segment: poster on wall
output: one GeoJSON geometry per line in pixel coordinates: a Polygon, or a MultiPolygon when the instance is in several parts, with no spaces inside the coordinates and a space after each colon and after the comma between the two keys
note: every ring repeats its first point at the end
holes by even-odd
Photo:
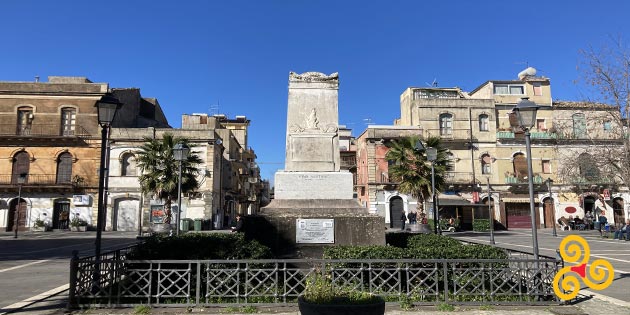
{"type": "Polygon", "coordinates": [[[157,223],[159,224],[164,223],[165,217],[166,214],[164,209],[164,205],[151,205],[150,208],[150,212],[151,214],[150,219],[151,223],[157,223]]]}
{"type": "Polygon", "coordinates": [[[90,206],[90,196],[88,195],[73,195],[73,202],[74,206],[90,206]]]}

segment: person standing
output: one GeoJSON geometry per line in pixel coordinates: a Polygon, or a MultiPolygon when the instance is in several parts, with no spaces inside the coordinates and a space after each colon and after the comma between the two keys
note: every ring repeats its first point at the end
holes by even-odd
{"type": "Polygon", "coordinates": [[[237,214],[236,219],[236,224],[233,228],[232,226],[232,232],[242,232],[243,230],[243,222],[242,218],[240,214],[237,214]]]}
{"type": "Polygon", "coordinates": [[[404,212],[402,212],[401,215],[400,219],[401,223],[401,230],[405,230],[405,223],[407,219],[407,218],[404,212]]]}

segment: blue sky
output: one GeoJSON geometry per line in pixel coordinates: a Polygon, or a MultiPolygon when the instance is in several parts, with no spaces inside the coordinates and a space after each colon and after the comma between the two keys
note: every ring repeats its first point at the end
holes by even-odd
{"type": "Polygon", "coordinates": [[[628,41],[630,2],[626,1],[339,1],[157,1],[55,1],[5,0],[0,3],[0,81],[32,81],[37,74],[43,79],[51,75],[85,76],[96,82],[109,82],[111,87],[139,87],[144,97],[154,97],[159,100],[172,126],[180,128],[183,113],[215,113],[215,109],[230,116],[245,115],[251,120],[249,145],[257,152],[262,177],[272,179],[275,171],[283,168],[285,139],[288,73],[314,71],[327,73],[340,72],[339,110],[340,124],[346,124],[356,136],[366,128],[366,118],[377,124],[391,124],[399,115],[399,96],[408,86],[426,86],[435,80],[443,87],[458,86],[469,92],[486,80],[512,80],[528,64],[538,69],[538,74],[551,78],[553,99],[577,100],[586,94],[576,83],[580,49],[607,44],[610,36],[623,36],[628,41]]]}

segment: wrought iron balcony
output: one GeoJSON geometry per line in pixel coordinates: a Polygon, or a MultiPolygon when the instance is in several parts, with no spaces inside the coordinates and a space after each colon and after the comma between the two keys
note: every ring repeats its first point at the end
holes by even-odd
{"type": "Polygon", "coordinates": [[[448,184],[468,184],[473,182],[473,176],[472,172],[446,172],[445,175],[444,181],[448,184]]]}
{"type": "MultiPolygon", "coordinates": [[[[21,185],[28,186],[57,186],[80,187],[84,187],[86,184],[84,180],[78,180],[79,176],[74,176],[74,178],[58,178],[56,174],[28,174],[25,179],[24,183],[21,185]]],[[[19,174],[14,174],[12,175],[0,175],[0,185],[11,185],[15,186],[19,184],[19,174]]]]}
{"type": "Polygon", "coordinates": [[[85,137],[90,135],[85,128],[79,125],[75,125],[73,130],[65,130],[58,124],[36,124],[21,126],[13,123],[11,124],[0,124],[0,136],[7,136],[28,137],[32,136],[43,137],[85,137]]]}
{"type": "Polygon", "coordinates": [[[423,135],[425,139],[429,137],[439,137],[445,140],[470,140],[470,136],[471,134],[470,129],[462,129],[444,128],[439,129],[423,129],[423,135]]]}
{"type": "MultiPolygon", "coordinates": [[[[505,183],[508,184],[524,184],[528,183],[528,179],[525,177],[520,177],[509,175],[505,177],[505,183]]],[[[543,177],[539,174],[535,174],[533,178],[533,183],[536,184],[542,184],[544,181],[543,177]]]]}

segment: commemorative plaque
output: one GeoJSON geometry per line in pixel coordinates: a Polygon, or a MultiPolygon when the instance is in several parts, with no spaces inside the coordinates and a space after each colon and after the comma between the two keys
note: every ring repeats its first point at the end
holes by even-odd
{"type": "Polygon", "coordinates": [[[296,243],[326,244],[334,244],[334,219],[296,219],[296,243]]]}

